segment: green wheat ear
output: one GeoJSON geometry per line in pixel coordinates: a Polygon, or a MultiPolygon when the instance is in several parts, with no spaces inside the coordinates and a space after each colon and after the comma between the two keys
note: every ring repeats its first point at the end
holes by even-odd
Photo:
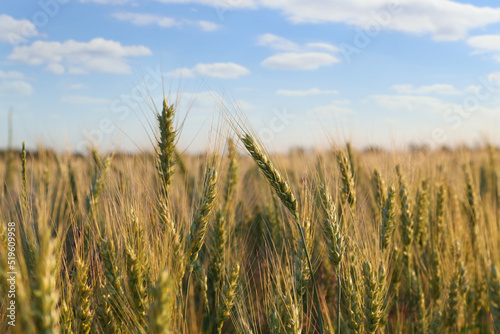
{"type": "Polygon", "coordinates": [[[415,208],[414,220],[415,226],[415,243],[421,247],[425,247],[427,243],[428,233],[430,203],[429,196],[429,185],[428,180],[423,180],[419,189],[417,193],[417,200],[415,208]]]}
{"type": "Polygon", "coordinates": [[[89,195],[87,197],[87,208],[88,212],[92,212],[99,201],[101,193],[104,188],[106,175],[111,165],[112,160],[111,156],[108,156],[103,163],[99,168],[94,177],[94,178],[89,195]]]}
{"type": "Polygon", "coordinates": [[[116,251],[115,246],[113,240],[108,238],[101,240],[100,249],[102,260],[104,267],[104,271],[108,282],[107,287],[109,293],[114,296],[122,293],[121,277],[116,257],[116,251]]]}
{"type": "Polygon", "coordinates": [[[399,164],[396,167],[396,172],[398,177],[399,189],[399,195],[401,210],[400,219],[401,225],[401,236],[403,247],[402,253],[403,257],[403,265],[406,270],[406,278],[407,282],[410,282],[410,272],[411,248],[414,237],[414,227],[412,211],[412,205],[411,201],[405,180],[403,176],[399,164]]]}
{"type": "Polygon", "coordinates": [[[497,270],[496,266],[492,264],[490,267],[490,273],[488,283],[488,291],[490,302],[490,307],[494,322],[495,332],[500,332],[500,277],[497,270]]]}
{"type": "Polygon", "coordinates": [[[272,188],[276,193],[284,205],[284,206],[288,208],[294,217],[298,218],[299,217],[297,201],[288,184],[281,175],[272,162],[262,150],[257,142],[253,138],[250,134],[246,134],[240,138],[247,150],[251,155],[253,159],[264,175],[272,188]]]}
{"type": "MultiPolygon", "coordinates": [[[[383,301],[381,296],[382,294],[382,287],[379,280],[382,277],[377,278],[369,262],[365,262],[363,265],[363,272],[365,291],[365,303],[364,307],[365,319],[365,330],[369,333],[374,333],[376,332],[382,317],[382,313],[383,301]]],[[[381,275],[380,271],[378,275],[381,275]]]]}
{"type": "Polygon", "coordinates": [[[394,187],[391,186],[390,188],[382,210],[382,218],[381,241],[381,249],[385,251],[388,247],[392,239],[394,233],[396,221],[395,220],[395,199],[396,193],[394,187]]]}
{"type": "Polygon", "coordinates": [[[320,187],[320,194],[323,210],[325,214],[324,227],[326,243],[329,253],[329,257],[331,262],[337,271],[338,274],[340,263],[341,262],[345,247],[344,237],[341,231],[340,224],[339,225],[337,210],[331,195],[325,185],[320,187]]]}
{"type": "Polygon", "coordinates": [[[176,132],[173,126],[173,120],[175,112],[175,108],[173,104],[169,106],[166,99],[164,99],[162,112],[157,116],[160,132],[160,136],[158,140],[158,145],[159,149],[158,156],[159,161],[158,166],[159,173],[161,177],[164,191],[167,195],[172,179],[172,177],[175,171],[175,140],[176,132]]]}
{"type": "Polygon", "coordinates": [[[208,167],[205,176],[203,195],[201,203],[191,227],[189,253],[189,266],[191,267],[198,257],[198,253],[203,245],[206,236],[206,232],[210,214],[212,213],[214,207],[217,190],[217,174],[215,167],[216,166],[208,167]]]}
{"type": "Polygon", "coordinates": [[[340,169],[341,175],[342,184],[343,186],[341,190],[342,202],[345,208],[349,207],[351,216],[354,216],[355,212],[356,204],[356,192],[354,179],[351,161],[350,162],[349,157],[342,151],[340,150],[336,152],[337,161],[340,169]]]}
{"type": "Polygon", "coordinates": [[[386,190],[385,183],[379,170],[375,168],[373,173],[372,180],[373,186],[375,193],[375,200],[378,206],[379,210],[382,210],[385,203],[386,198],[387,198],[386,194],[386,190]]]}
{"type": "Polygon", "coordinates": [[[212,254],[209,270],[209,276],[213,285],[214,294],[219,289],[220,283],[222,280],[223,268],[225,256],[224,251],[225,251],[227,235],[226,227],[227,223],[221,211],[218,211],[216,216],[214,229],[213,230],[212,240],[213,250],[213,256],[212,254]]]}
{"type": "Polygon", "coordinates": [[[464,171],[466,182],[466,192],[467,196],[468,206],[467,210],[469,214],[469,233],[472,246],[473,250],[477,252],[478,227],[481,217],[481,215],[478,196],[476,194],[472,175],[468,168],[464,165],[464,171]]]}
{"type": "Polygon", "coordinates": [[[225,190],[225,208],[226,214],[230,205],[233,200],[234,194],[237,186],[239,169],[237,148],[232,139],[228,138],[228,150],[229,166],[227,174],[227,178],[225,190]]]}
{"type": "MultiPolygon", "coordinates": [[[[300,235],[300,241],[303,245],[307,245],[304,233],[304,229],[300,221],[297,201],[288,184],[265,153],[261,148],[256,140],[249,134],[245,133],[240,139],[256,164],[264,175],[272,189],[273,189],[283,204],[290,212],[293,216],[300,235]]],[[[320,330],[320,333],[324,333],[323,323],[320,304],[315,280],[309,252],[305,246],[304,252],[313,286],[313,292],[320,330]]]]}
{"type": "Polygon", "coordinates": [[[431,239],[433,247],[438,247],[442,250],[446,245],[446,238],[443,238],[442,236],[444,232],[446,220],[446,211],[447,199],[448,199],[446,187],[442,183],[438,188],[437,200],[436,207],[436,216],[435,225],[433,230],[435,235],[431,239]]]}
{"type": "Polygon", "coordinates": [[[233,307],[234,303],[239,275],[240,266],[237,263],[232,270],[231,273],[228,284],[224,286],[224,290],[222,294],[222,300],[217,311],[217,317],[216,321],[217,333],[221,333],[224,322],[228,320],[230,316],[232,307],[233,307]]]}
{"type": "Polygon", "coordinates": [[[131,298],[136,309],[138,314],[143,318],[146,314],[146,303],[147,293],[146,289],[144,285],[143,272],[143,264],[138,256],[135,252],[131,247],[127,247],[126,251],[127,265],[127,270],[128,286],[130,290],[131,294],[131,298]]]}

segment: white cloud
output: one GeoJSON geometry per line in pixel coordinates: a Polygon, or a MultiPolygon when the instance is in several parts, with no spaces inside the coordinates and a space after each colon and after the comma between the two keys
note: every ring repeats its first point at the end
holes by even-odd
{"type": "Polygon", "coordinates": [[[256,6],[256,0],[156,0],[159,2],[163,3],[186,4],[200,4],[205,5],[216,8],[236,9],[240,9],[255,8],[256,6]]]}
{"type": "Polygon", "coordinates": [[[16,44],[24,42],[29,38],[34,37],[39,35],[38,31],[33,23],[27,20],[17,20],[8,15],[2,14],[0,17],[0,42],[3,42],[12,44],[16,44]]]}
{"type": "Polygon", "coordinates": [[[238,78],[244,75],[250,74],[250,71],[246,68],[240,65],[233,63],[217,63],[207,64],[201,63],[191,68],[180,68],[168,73],[173,76],[179,76],[189,78],[197,76],[218,78],[225,79],[233,79],[238,78]]]}
{"type": "Polygon", "coordinates": [[[272,69],[285,70],[315,70],[323,66],[327,66],[339,62],[339,59],[327,53],[312,52],[300,53],[291,52],[287,53],[283,53],[277,54],[266,59],[261,64],[264,66],[272,69]]]}
{"type": "Polygon", "coordinates": [[[96,104],[107,104],[111,102],[111,100],[102,98],[98,98],[86,96],[78,95],[67,95],[69,96],[65,96],[61,97],[60,102],[61,103],[76,105],[80,105],[85,104],[83,105],[96,104]]]}
{"type": "Polygon", "coordinates": [[[400,4],[391,0],[354,0],[350,1],[338,0],[260,0],[262,5],[283,12],[292,23],[343,23],[356,26],[362,29],[372,26],[376,26],[380,29],[394,30],[417,35],[429,34],[436,40],[456,40],[465,38],[470,30],[483,27],[489,24],[500,22],[500,9],[488,7],[480,7],[448,0],[407,0],[400,4]]]}
{"type": "Polygon", "coordinates": [[[34,90],[30,83],[23,80],[24,74],[20,72],[14,71],[4,71],[0,70],[0,96],[25,96],[32,95],[34,90]]]}
{"type": "Polygon", "coordinates": [[[401,112],[401,111],[422,112],[443,112],[452,105],[449,103],[445,102],[438,98],[426,96],[398,95],[373,95],[369,97],[379,106],[389,110],[401,112]]]}
{"type": "Polygon", "coordinates": [[[257,45],[270,47],[272,49],[283,51],[297,51],[301,49],[299,45],[296,43],[282,37],[272,34],[266,33],[268,34],[262,34],[257,37],[257,45]]]}
{"type": "Polygon", "coordinates": [[[215,23],[209,21],[199,20],[201,21],[197,21],[198,26],[204,31],[209,32],[215,31],[221,28],[221,26],[215,23]]]}
{"type": "Polygon", "coordinates": [[[280,51],[299,52],[310,52],[319,49],[333,53],[341,52],[341,49],[334,45],[324,42],[315,42],[307,43],[304,45],[299,45],[299,44],[282,37],[273,34],[268,33],[257,36],[257,45],[262,46],[266,46],[272,49],[280,51]]]}
{"type": "Polygon", "coordinates": [[[500,35],[482,35],[478,36],[471,37],[467,40],[467,44],[473,48],[474,48],[474,54],[478,54],[489,53],[493,54],[493,58],[498,62],[500,62],[500,35]]]}
{"type": "MultiPolygon", "coordinates": [[[[217,8],[234,9],[251,8],[255,8],[256,4],[254,0],[236,0],[238,1],[230,0],[155,0],[162,3],[185,4],[200,4],[210,6],[217,8]]],[[[94,3],[112,5],[117,5],[131,3],[139,3],[139,0],[80,0],[80,2],[85,3],[94,3]]]]}
{"type": "Polygon", "coordinates": [[[33,87],[27,82],[19,80],[14,80],[16,81],[4,81],[0,82],[0,95],[9,97],[12,96],[28,96],[33,94],[33,87]]]}
{"type": "Polygon", "coordinates": [[[451,95],[457,95],[462,93],[452,85],[448,84],[436,84],[425,86],[416,87],[410,84],[401,84],[397,85],[394,85],[389,88],[397,92],[397,93],[408,94],[428,94],[451,95]]]}
{"type": "Polygon", "coordinates": [[[323,49],[325,50],[333,53],[341,51],[341,49],[331,44],[323,42],[318,42],[314,43],[307,43],[306,46],[307,48],[318,49],[323,49]]]}
{"type": "MultiPolygon", "coordinates": [[[[392,30],[418,35],[429,34],[435,40],[457,40],[466,38],[469,32],[474,29],[483,28],[488,25],[500,22],[500,8],[482,7],[471,4],[448,0],[407,0],[403,1],[385,0],[328,0],[237,0],[156,0],[163,3],[172,3],[185,4],[196,3],[222,10],[232,10],[262,7],[276,10],[284,14],[287,19],[293,23],[312,23],[316,24],[333,23],[342,23],[357,27],[361,29],[372,28],[392,30]]],[[[83,2],[112,3],[134,2],[133,0],[79,0],[83,2]]]]}
{"type": "Polygon", "coordinates": [[[476,85],[471,85],[467,86],[464,90],[465,93],[475,93],[480,90],[482,86],[476,85]]]}
{"type": "Polygon", "coordinates": [[[0,70],[0,79],[20,79],[24,78],[24,74],[20,72],[14,71],[8,71],[8,72],[0,70]]]}
{"type": "Polygon", "coordinates": [[[54,73],[55,74],[63,74],[65,73],[65,69],[63,65],[56,63],[51,63],[47,65],[45,69],[50,72],[54,73]]]}
{"type": "Polygon", "coordinates": [[[291,96],[295,96],[300,97],[314,95],[331,95],[340,93],[336,90],[322,90],[318,88],[309,88],[311,89],[303,90],[283,90],[285,89],[277,90],[276,93],[278,95],[291,96]]]}
{"type": "Polygon", "coordinates": [[[325,42],[308,43],[304,45],[300,45],[294,42],[279,36],[271,34],[264,34],[257,37],[257,45],[266,46],[272,49],[286,52],[276,54],[264,60],[261,65],[269,68],[283,70],[314,70],[322,66],[327,66],[340,61],[339,59],[331,54],[341,50],[335,46],[325,42]],[[331,53],[319,52],[314,49],[323,49],[331,53]]]}
{"type": "Polygon", "coordinates": [[[148,14],[144,14],[127,12],[121,12],[112,14],[113,17],[119,20],[123,21],[127,21],[137,26],[156,25],[160,27],[167,28],[178,26],[180,24],[173,18],[167,17],[148,14]]]}
{"type": "Polygon", "coordinates": [[[309,115],[316,117],[320,119],[324,119],[341,116],[342,115],[355,113],[355,111],[346,106],[350,104],[350,100],[334,100],[331,104],[323,106],[316,107],[307,111],[309,115]]]}
{"type": "Polygon", "coordinates": [[[172,28],[176,27],[179,28],[183,26],[194,26],[199,28],[203,31],[208,32],[212,32],[217,30],[221,28],[221,26],[215,23],[209,21],[201,20],[197,21],[185,20],[186,19],[179,20],[174,18],[150,14],[135,13],[129,12],[118,12],[111,15],[116,19],[129,22],[137,26],[142,26],[155,25],[162,28],[172,28]]]}
{"type": "Polygon", "coordinates": [[[88,42],[81,42],[70,40],[63,42],[53,42],[37,41],[28,46],[16,46],[8,57],[8,59],[18,63],[33,65],[42,65],[46,64],[46,70],[59,74],[67,72],[74,74],[82,74],[92,72],[122,74],[131,72],[130,67],[126,61],[126,57],[146,56],[152,54],[150,49],[142,45],[124,46],[118,42],[101,38],[95,38],[88,42]]]}

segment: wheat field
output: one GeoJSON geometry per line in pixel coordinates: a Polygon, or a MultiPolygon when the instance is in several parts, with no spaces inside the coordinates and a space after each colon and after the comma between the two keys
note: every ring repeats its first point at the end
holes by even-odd
{"type": "Polygon", "coordinates": [[[177,149],[176,107],[165,102],[157,115],[155,153],[99,153],[98,147],[88,155],[58,154],[40,147],[36,152],[8,151],[1,157],[0,174],[3,184],[0,200],[0,295],[9,295],[12,257],[15,264],[15,326],[10,325],[8,298],[0,298],[0,332],[12,333],[500,333],[500,201],[498,151],[490,145],[474,149],[463,148],[392,152],[380,150],[357,151],[348,144],[335,145],[323,152],[292,151],[287,155],[270,154],[247,125],[233,120],[209,151],[201,155],[190,155],[177,149]]]}

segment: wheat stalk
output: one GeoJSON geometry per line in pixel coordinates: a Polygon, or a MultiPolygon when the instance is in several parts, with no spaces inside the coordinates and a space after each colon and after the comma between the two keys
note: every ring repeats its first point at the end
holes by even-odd
{"type": "MultiPolygon", "coordinates": [[[[306,246],[306,240],[304,235],[304,231],[299,219],[299,214],[297,201],[288,184],[283,178],[274,165],[250,134],[246,134],[240,138],[240,139],[252,157],[254,161],[260,169],[268,181],[271,187],[281,200],[285,207],[287,207],[293,216],[301,238],[300,242],[306,246]]],[[[313,285],[313,292],[318,315],[318,320],[321,334],[324,332],[321,310],[315,281],[309,253],[307,249],[304,249],[309,271],[313,285]]]]}
{"type": "Polygon", "coordinates": [[[222,300],[219,304],[217,311],[217,315],[216,322],[217,333],[221,333],[224,322],[229,319],[234,302],[239,275],[240,266],[237,263],[232,270],[230,276],[228,284],[224,288],[222,295],[222,300]]]}

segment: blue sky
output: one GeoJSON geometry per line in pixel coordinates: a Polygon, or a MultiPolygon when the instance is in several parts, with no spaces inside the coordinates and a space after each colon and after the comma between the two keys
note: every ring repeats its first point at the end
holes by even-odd
{"type": "MultiPolygon", "coordinates": [[[[410,0],[406,1],[368,0],[155,0],[148,1],[120,0],[20,0],[0,3],[0,124],[6,130],[8,110],[13,110],[15,146],[25,140],[30,148],[40,143],[62,150],[85,150],[91,143],[102,149],[150,149],[154,123],[153,102],[159,107],[164,92],[178,98],[178,122],[186,117],[179,145],[191,151],[206,149],[209,130],[217,126],[221,100],[233,111],[242,110],[266,145],[282,151],[294,146],[325,146],[331,141],[351,140],[358,148],[373,145],[402,148],[411,143],[432,145],[477,144],[487,139],[499,144],[500,108],[500,8],[494,8],[486,1],[410,0]]],[[[7,146],[7,133],[1,130],[0,147],[7,146]]]]}

